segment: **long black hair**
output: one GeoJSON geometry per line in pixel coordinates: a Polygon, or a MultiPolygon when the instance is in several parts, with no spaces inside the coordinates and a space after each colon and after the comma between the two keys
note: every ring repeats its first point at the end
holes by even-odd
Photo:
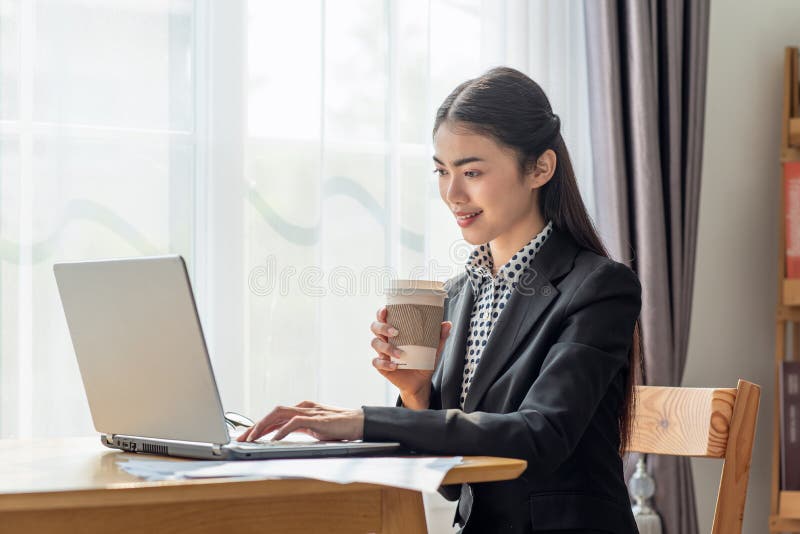
{"type": "MultiPolygon", "coordinates": [[[[556,153],[556,167],[552,178],[539,189],[539,207],[545,220],[552,220],[555,227],[568,233],[579,246],[606,257],[610,257],[589,216],[580,194],[570,157],[561,133],[560,118],[553,112],[547,96],[538,84],[520,71],[507,67],[496,67],[476,78],[463,82],[449,94],[437,111],[433,131],[434,136],[442,124],[447,122],[475,133],[488,136],[517,153],[521,174],[528,172],[546,150],[551,149],[556,153]]],[[[642,367],[642,348],[639,322],[637,318],[629,354],[629,365],[625,388],[625,396],[619,412],[620,454],[626,450],[631,438],[632,415],[636,400],[634,387],[637,375],[642,367]]]]}

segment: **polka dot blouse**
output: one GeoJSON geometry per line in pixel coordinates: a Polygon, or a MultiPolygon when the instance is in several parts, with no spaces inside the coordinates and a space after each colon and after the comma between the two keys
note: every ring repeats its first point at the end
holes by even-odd
{"type": "Polygon", "coordinates": [[[466,268],[475,298],[471,312],[470,325],[466,348],[465,361],[460,399],[460,406],[463,411],[466,397],[476,369],[481,358],[483,349],[494,325],[505,307],[513,289],[516,285],[514,280],[531,260],[552,232],[552,220],[544,228],[544,229],[510,259],[493,277],[492,273],[493,261],[489,245],[485,244],[475,247],[467,261],[466,268]]]}

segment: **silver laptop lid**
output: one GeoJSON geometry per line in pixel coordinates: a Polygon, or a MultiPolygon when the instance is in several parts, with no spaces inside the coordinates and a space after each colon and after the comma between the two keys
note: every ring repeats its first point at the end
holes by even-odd
{"type": "Polygon", "coordinates": [[[175,254],[170,256],[61,263],[54,264],[54,272],[96,431],[102,433],[199,442],[227,443],[229,439],[222,407],[183,259],[175,254]]]}

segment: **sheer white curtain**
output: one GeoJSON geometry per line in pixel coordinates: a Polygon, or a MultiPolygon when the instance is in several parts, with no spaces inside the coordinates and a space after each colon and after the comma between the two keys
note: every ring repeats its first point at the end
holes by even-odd
{"type": "Polygon", "coordinates": [[[469,249],[439,196],[431,162],[431,125],[436,106],[458,83],[502,63],[522,69],[543,85],[562,121],[587,202],[593,210],[581,1],[301,0],[277,2],[233,0],[0,0],[0,437],[55,436],[92,433],[92,425],[52,274],[54,261],[178,252],[186,256],[225,406],[257,417],[274,405],[310,399],[347,406],[392,403],[396,393],[371,366],[369,325],[382,302],[380,289],[386,276],[430,276],[445,280],[459,271],[469,249]]]}
{"type": "Polygon", "coordinates": [[[172,250],[193,257],[193,215],[195,202],[194,110],[192,104],[193,4],[189,2],[0,0],[0,437],[87,434],[93,429],[52,274],[54,260],[157,254],[172,250]]]}

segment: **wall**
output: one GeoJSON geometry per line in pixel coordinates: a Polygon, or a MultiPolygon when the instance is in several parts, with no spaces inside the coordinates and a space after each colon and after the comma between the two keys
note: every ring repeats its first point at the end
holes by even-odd
{"type": "MultiPolygon", "coordinates": [[[[777,298],[777,243],[780,172],[778,161],[782,102],[784,46],[800,44],[800,3],[793,0],[748,1],[738,0],[718,0],[711,5],[705,142],[694,300],[687,366],[683,386],[733,386],[740,376],[763,386],[743,533],[767,533],[770,498],[774,386],[774,308],[777,298]]],[[[721,467],[716,460],[693,460],[700,532],[710,532],[721,467]]]]}

